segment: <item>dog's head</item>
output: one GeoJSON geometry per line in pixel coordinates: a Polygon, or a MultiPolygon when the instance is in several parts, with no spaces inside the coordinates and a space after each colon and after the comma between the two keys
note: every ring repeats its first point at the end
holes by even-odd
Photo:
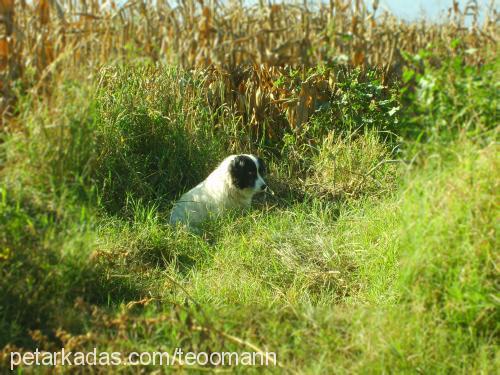
{"type": "Polygon", "coordinates": [[[229,164],[229,172],[233,185],[239,189],[252,191],[254,193],[265,190],[267,186],[263,178],[266,172],[265,165],[262,159],[252,155],[241,154],[234,157],[229,164]]]}

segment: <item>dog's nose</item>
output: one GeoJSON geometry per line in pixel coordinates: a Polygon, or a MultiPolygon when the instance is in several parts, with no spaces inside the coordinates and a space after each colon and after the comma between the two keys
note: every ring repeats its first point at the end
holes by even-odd
{"type": "Polygon", "coordinates": [[[266,183],[265,185],[264,183],[261,187],[261,190],[265,190],[267,187],[266,183]]]}

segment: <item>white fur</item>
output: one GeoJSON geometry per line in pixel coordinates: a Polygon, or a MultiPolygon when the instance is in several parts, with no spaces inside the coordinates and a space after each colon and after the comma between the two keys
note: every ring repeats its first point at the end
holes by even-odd
{"type": "Polygon", "coordinates": [[[181,223],[191,227],[196,226],[206,220],[209,215],[220,214],[229,209],[245,208],[250,206],[252,198],[256,193],[262,191],[265,182],[258,172],[258,163],[256,158],[252,155],[247,155],[253,160],[257,167],[257,179],[254,188],[239,189],[233,185],[229,171],[230,162],[239,155],[232,155],[223,160],[219,166],[202,182],[181,196],[173,208],[170,219],[170,224],[175,225],[181,223]]]}

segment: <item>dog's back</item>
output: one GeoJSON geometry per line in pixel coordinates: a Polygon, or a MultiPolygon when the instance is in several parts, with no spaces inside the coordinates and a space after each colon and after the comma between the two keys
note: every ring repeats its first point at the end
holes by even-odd
{"type": "Polygon", "coordinates": [[[206,191],[205,180],[203,182],[181,196],[181,197],[175,204],[172,210],[170,218],[170,224],[175,225],[179,224],[179,223],[187,225],[199,225],[207,218],[208,214],[216,210],[216,206],[213,202],[214,198],[206,191]]]}
{"type": "Polygon", "coordinates": [[[266,185],[259,172],[264,170],[264,166],[262,161],[254,156],[244,154],[242,155],[232,155],[223,160],[221,164],[202,182],[182,196],[176,203],[173,208],[170,219],[171,225],[184,224],[190,227],[197,226],[207,219],[210,214],[218,214],[229,208],[241,208],[250,206],[251,200],[254,194],[265,189],[266,185]]]}

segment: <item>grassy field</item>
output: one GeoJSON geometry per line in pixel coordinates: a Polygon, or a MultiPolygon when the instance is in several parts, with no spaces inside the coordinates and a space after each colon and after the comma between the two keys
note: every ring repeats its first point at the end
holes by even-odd
{"type": "MultiPolygon", "coordinates": [[[[499,365],[498,229],[499,154],[498,150],[499,62],[495,56],[496,44],[470,35],[452,40],[442,34],[427,48],[399,50],[398,59],[381,68],[371,47],[383,55],[382,47],[354,45],[367,53],[364,64],[340,63],[324,57],[317,65],[303,60],[297,65],[223,69],[189,69],[181,50],[169,51],[179,61],[159,62],[141,50],[127,47],[128,54],[94,59],[92,67],[63,66],[64,60],[78,58],[68,53],[41,72],[27,62],[20,77],[9,87],[10,107],[0,139],[0,367],[9,368],[11,351],[56,350],[91,351],[173,351],[177,347],[193,351],[276,351],[278,365],[265,368],[225,367],[239,372],[348,373],[494,373],[499,365]],[[276,194],[259,196],[250,213],[235,213],[207,222],[200,236],[170,227],[167,220],[174,199],[205,177],[228,153],[255,152],[268,162],[268,183],[276,194]]],[[[146,369],[125,366],[114,370],[132,374],[143,370],[168,372],[172,369],[151,366],[146,369]]],[[[217,370],[176,364],[174,369],[197,372],[217,370]]],[[[110,368],[96,366],[85,370],[106,373],[110,368]]],[[[325,56],[337,56],[341,51],[329,51],[325,56]]]]}

